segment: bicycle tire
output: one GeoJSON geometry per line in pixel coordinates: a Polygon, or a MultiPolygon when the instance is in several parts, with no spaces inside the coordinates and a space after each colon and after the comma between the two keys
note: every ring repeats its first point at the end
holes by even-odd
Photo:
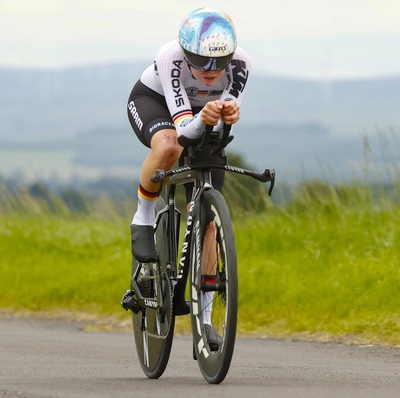
{"type": "MultiPolygon", "coordinates": [[[[143,328],[143,324],[147,325],[147,330],[157,330],[159,320],[157,310],[147,307],[136,314],[132,311],[132,323],[136,349],[139,361],[143,371],[148,378],[155,379],[161,377],[165,370],[169,360],[173,339],[175,320],[172,310],[172,289],[171,282],[167,276],[167,241],[166,237],[167,223],[167,213],[164,213],[157,226],[155,232],[156,247],[159,255],[161,272],[164,276],[162,283],[164,283],[166,315],[164,328],[168,328],[165,337],[159,338],[148,335],[143,328]]],[[[165,207],[164,201],[160,196],[156,206],[156,213],[165,207]]],[[[132,277],[135,270],[132,265],[132,277]]]]}
{"type": "Polygon", "coordinates": [[[211,384],[219,384],[224,380],[229,370],[233,354],[236,335],[238,300],[238,279],[236,249],[232,222],[227,204],[221,193],[213,189],[204,193],[200,200],[200,216],[194,225],[194,233],[192,246],[191,275],[191,319],[194,349],[194,356],[206,381],[211,384]],[[217,261],[215,276],[217,283],[213,294],[211,317],[213,327],[221,337],[221,341],[217,350],[209,340],[205,329],[202,311],[203,289],[214,289],[213,283],[202,283],[202,274],[207,273],[204,267],[207,262],[206,257],[212,251],[208,250],[212,245],[217,261]],[[211,228],[211,236],[205,245],[205,232],[211,228]]]}

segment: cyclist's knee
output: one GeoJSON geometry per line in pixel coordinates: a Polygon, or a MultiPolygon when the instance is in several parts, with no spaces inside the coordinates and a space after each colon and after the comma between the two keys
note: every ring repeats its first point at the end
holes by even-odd
{"type": "Polygon", "coordinates": [[[167,129],[165,130],[161,130],[154,135],[151,141],[151,149],[155,156],[166,161],[170,160],[174,162],[177,161],[182,152],[182,148],[178,143],[176,131],[172,129],[167,129]]]}

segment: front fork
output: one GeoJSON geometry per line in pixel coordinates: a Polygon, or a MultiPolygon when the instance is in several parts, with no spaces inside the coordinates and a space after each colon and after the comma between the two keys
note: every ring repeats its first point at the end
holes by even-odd
{"type": "Polygon", "coordinates": [[[175,315],[186,315],[190,313],[190,308],[185,297],[187,281],[190,271],[190,262],[193,255],[192,251],[194,234],[194,225],[199,218],[199,201],[192,200],[189,205],[188,217],[187,218],[186,227],[179,266],[179,272],[178,272],[176,285],[174,289],[174,298],[173,302],[175,315]]]}

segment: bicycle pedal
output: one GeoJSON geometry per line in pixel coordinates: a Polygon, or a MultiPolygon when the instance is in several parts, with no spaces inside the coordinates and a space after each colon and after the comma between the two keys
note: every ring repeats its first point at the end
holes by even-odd
{"type": "Polygon", "coordinates": [[[135,294],[133,290],[127,290],[127,291],[124,295],[121,301],[121,305],[126,311],[130,310],[136,314],[142,309],[141,307],[134,298],[134,294],[135,294]]]}

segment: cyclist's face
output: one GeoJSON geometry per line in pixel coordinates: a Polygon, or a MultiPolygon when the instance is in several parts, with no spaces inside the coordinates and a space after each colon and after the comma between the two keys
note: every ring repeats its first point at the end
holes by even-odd
{"type": "Polygon", "coordinates": [[[216,84],[220,79],[224,73],[224,70],[218,71],[219,70],[209,71],[204,71],[198,70],[192,67],[191,66],[191,71],[196,80],[197,80],[201,83],[207,86],[212,86],[216,84]]]}

